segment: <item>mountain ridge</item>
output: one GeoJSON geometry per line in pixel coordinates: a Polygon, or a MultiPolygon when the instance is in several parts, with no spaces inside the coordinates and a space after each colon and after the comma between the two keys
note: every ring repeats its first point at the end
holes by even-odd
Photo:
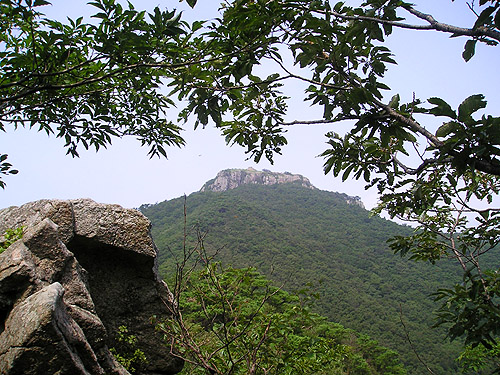
{"type": "MultiPolygon", "coordinates": [[[[217,192],[221,192],[234,189],[246,184],[265,185],[270,185],[290,183],[294,183],[306,188],[314,190],[318,190],[310,181],[307,177],[299,174],[293,174],[289,172],[275,172],[265,169],[259,171],[251,167],[244,169],[228,169],[220,171],[214,178],[206,182],[198,192],[210,191],[217,192]]],[[[357,196],[350,196],[346,194],[338,193],[345,197],[346,202],[350,204],[354,204],[364,208],[361,198],[357,196]]]]}
{"type": "Polygon", "coordinates": [[[404,355],[410,374],[425,374],[426,370],[415,359],[413,349],[409,346],[401,321],[403,319],[417,350],[437,374],[457,374],[457,366],[454,360],[458,354],[458,345],[445,343],[443,331],[429,329],[433,322],[431,310],[437,307],[428,295],[456,276],[452,268],[443,263],[438,268],[424,263],[416,263],[392,254],[385,241],[395,235],[409,233],[411,229],[379,217],[374,217],[361,206],[348,203],[348,195],[304,187],[293,181],[268,185],[251,183],[223,191],[206,190],[191,194],[185,199],[179,198],[152,205],[143,206],[141,210],[152,222],[152,235],[159,249],[160,273],[167,275],[173,271],[175,258],[182,255],[184,213],[186,209],[187,229],[196,228],[188,240],[196,241],[196,229],[205,234],[205,247],[218,253],[215,259],[233,267],[254,266],[267,277],[288,290],[311,289],[322,296],[316,303],[316,310],[331,319],[359,332],[366,333],[386,346],[397,350],[404,355]]]}

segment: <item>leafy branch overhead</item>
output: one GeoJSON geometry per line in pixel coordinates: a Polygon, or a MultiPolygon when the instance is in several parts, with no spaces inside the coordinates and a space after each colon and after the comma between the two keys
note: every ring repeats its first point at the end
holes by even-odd
{"type": "MultiPolygon", "coordinates": [[[[389,138],[392,133],[386,130],[394,122],[398,134],[416,132],[441,147],[427,130],[402,109],[382,104],[382,91],[388,88],[382,81],[386,66],[395,62],[389,50],[379,44],[396,28],[432,29],[470,38],[465,51],[471,58],[476,41],[494,45],[500,40],[498,29],[498,1],[480,1],[481,11],[474,26],[468,29],[445,24],[401,1],[367,1],[361,8],[353,8],[339,2],[331,8],[329,2],[290,1],[256,2],[236,1],[222,5],[223,18],[206,23],[197,20],[191,26],[180,20],[180,14],[155,8],[152,13],[136,10],[131,3],[126,9],[112,0],[99,0],[88,3],[97,11],[93,16],[97,23],[84,23],[82,18],[64,23],[48,19],[40,11],[47,0],[25,1],[2,0],[2,60],[0,90],[0,129],[5,130],[5,125],[26,126],[65,138],[69,155],[78,156],[77,146],[101,148],[110,144],[113,136],[133,135],[150,148],[149,155],[166,155],[165,145],[184,145],[179,126],[167,118],[167,109],[173,105],[172,94],[188,100],[188,105],[180,116],[186,120],[190,114],[196,115],[196,124],[207,125],[210,119],[221,129],[228,142],[243,145],[256,161],[265,155],[270,161],[286,144],[284,119],[287,109],[287,99],[279,90],[286,81],[299,80],[310,83],[304,99],[324,108],[324,121],[331,122],[353,119],[371,123],[369,127],[389,138]],[[252,68],[267,61],[275,64],[277,72],[265,77],[257,77],[252,68]],[[293,63],[301,67],[302,74],[292,73],[292,66],[286,66],[283,54],[287,50],[291,53],[293,63]],[[426,25],[406,23],[400,13],[426,21],[426,25]],[[170,95],[165,95],[164,83],[173,89],[170,95]]],[[[486,156],[469,160],[481,169],[498,169],[486,156]]],[[[193,8],[197,1],[187,1],[193,8]]]]}
{"type": "Polygon", "coordinates": [[[89,3],[98,11],[92,17],[98,22],[84,23],[83,17],[63,23],[45,17],[40,9],[49,2],[43,0],[27,1],[1,0],[1,6],[0,40],[2,44],[0,75],[0,130],[5,131],[22,126],[45,132],[65,139],[68,153],[78,157],[77,146],[93,147],[97,150],[110,144],[113,136],[133,135],[144,145],[149,146],[151,156],[166,155],[165,145],[183,145],[184,141],[180,135],[180,127],[167,119],[167,109],[174,104],[162,91],[162,78],[166,73],[190,62],[179,62],[176,51],[188,42],[190,31],[188,25],[180,20],[180,14],[155,8],[152,13],[136,10],[130,3],[126,9],[113,0],[97,0],[89,3]]]}

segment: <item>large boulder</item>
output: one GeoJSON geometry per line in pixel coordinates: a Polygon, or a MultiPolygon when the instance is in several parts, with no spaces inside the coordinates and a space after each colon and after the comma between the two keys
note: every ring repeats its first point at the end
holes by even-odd
{"type": "Polygon", "coordinates": [[[130,334],[137,337],[137,348],[144,352],[148,363],[138,370],[138,374],[176,374],[182,369],[183,362],[171,354],[162,337],[151,323],[152,316],[167,317],[170,295],[166,286],[158,277],[156,259],[157,251],[150,234],[150,222],[140,212],[115,205],[99,204],[87,199],[66,201],[56,200],[44,200],[0,210],[0,235],[10,228],[24,227],[24,236],[0,254],[0,374],[54,374],[67,375],[128,374],[109,351],[116,345],[120,327],[125,326],[130,334]]]}

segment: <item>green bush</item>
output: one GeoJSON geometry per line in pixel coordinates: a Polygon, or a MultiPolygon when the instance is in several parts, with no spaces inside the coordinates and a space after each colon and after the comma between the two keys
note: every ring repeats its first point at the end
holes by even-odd
{"type": "Polygon", "coordinates": [[[122,325],[118,329],[118,333],[116,339],[117,343],[116,347],[110,348],[110,351],[121,365],[128,371],[134,375],[138,369],[147,363],[147,359],[143,351],[137,348],[137,338],[135,335],[129,334],[127,327],[122,325]]]}
{"type": "Polygon", "coordinates": [[[19,227],[15,229],[10,229],[10,228],[6,230],[2,237],[0,237],[0,254],[4,251],[12,244],[23,237],[23,227],[19,227]]]}

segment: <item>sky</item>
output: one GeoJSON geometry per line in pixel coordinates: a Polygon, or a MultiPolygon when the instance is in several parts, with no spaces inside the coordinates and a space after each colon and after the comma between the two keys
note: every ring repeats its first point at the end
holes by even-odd
{"type": "MultiPolygon", "coordinates": [[[[132,138],[114,139],[112,145],[99,151],[79,149],[80,158],[67,157],[63,140],[32,130],[7,128],[6,133],[0,133],[0,153],[6,153],[19,174],[3,177],[8,186],[0,193],[0,208],[21,204],[40,199],[62,199],[89,198],[102,203],[116,203],[128,208],[136,208],[143,204],[160,202],[198,191],[205,182],[215,177],[219,171],[230,168],[242,168],[269,169],[276,172],[287,172],[304,175],[319,189],[344,193],[360,197],[367,208],[373,208],[377,202],[376,190],[365,190],[363,181],[350,180],[343,183],[340,179],[323,173],[323,159],[317,156],[326,149],[324,134],[330,131],[342,132],[350,124],[316,125],[304,125],[291,127],[286,135],[289,143],[283,150],[283,155],[276,155],[273,166],[263,159],[259,164],[253,163],[239,146],[228,146],[218,130],[210,126],[193,131],[193,122],[187,122],[183,135],[187,144],[184,148],[167,148],[168,159],[148,158],[148,148],[141,148],[139,142],[132,138]]],[[[500,47],[478,46],[475,57],[466,64],[461,56],[466,38],[450,38],[443,33],[396,30],[387,41],[399,64],[388,69],[386,82],[393,89],[386,94],[387,98],[399,92],[403,102],[411,101],[414,93],[417,98],[425,99],[435,96],[443,98],[455,108],[468,96],[479,93],[485,94],[488,104],[487,113],[500,117],[500,73],[498,69],[500,58],[500,47]]],[[[464,0],[415,0],[416,9],[433,15],[437,20],[459,26],[470,27],[475,20],[464,0]]],[[[184,15],[187,20],[216,15],[218,0],[200,0],[194,11],[174,0],[132,0],[136,8],[150,10],[155,6],[185,9],[184,15]]],[[[91,8],[82,0],[71,0],[71,7],[68,0],[53,0],[52,5],[44,10],[47,15],[63,20],[67,16],[73,18],[90,14],[91,8]]],[[[291,109],[287,121],[320,119],[321,112],[294,98],[294,93],[301,87],[292,87],[286,92],[291,98],[289,105],[291,109]]],[[[441,123],[437,121],[423,124],[431,130],[441,123]]]]}

